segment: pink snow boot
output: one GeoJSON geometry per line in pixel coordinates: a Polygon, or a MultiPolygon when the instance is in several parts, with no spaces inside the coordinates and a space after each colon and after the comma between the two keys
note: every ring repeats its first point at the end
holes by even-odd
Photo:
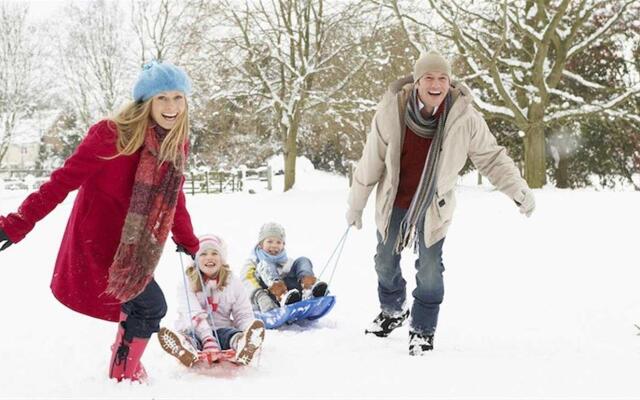
{"type": "Polygon", "coordinates": [[[124,338],[124,330],[122,322],[126,321],[127,315],[121,312],[116,339],[114,343],[111,347],[112,353],[110,367],[109,377],[115,379],[119,382],[125,379],[142,383],[147,380],[147,374],[140,360],[148,342],[148,339],[134,338],[128,343],[124,338]]]}

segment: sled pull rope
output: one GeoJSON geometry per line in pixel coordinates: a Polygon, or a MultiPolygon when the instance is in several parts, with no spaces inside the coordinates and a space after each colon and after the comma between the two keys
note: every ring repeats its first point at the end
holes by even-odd
{"type": "Polygon", "coordinates": [[[194,345],[197,345],[198,341],[195,335],[195,328],[193,324],[192,310],[190,304],[187,284],[186,277],[186,273],[182,256],[181,252],[178,252],[179,257],[182,270],[182,274],[186,300],[191,328],[191,335],[194,340],[194,345]]]}
{"type": "Polygon", "coordinates": [[[338,265],[339,260],[343,251],[347,236],[351,227],[351,225],[347,227],[345,232],[339,241],[335,248],[319,275],[319,277],[322,277],[325,271],[331,262],[335,255],[336,256],[334,264],[329,278],[326,285],[330,285],[338,265]]]}
{"type": "MultiPolygon", "coordinates": [[[[203,278],[201,272],[197,266],[195,267],[198,268],[197,275],[199,279],[203,292],[205,296],[205,300],[206,302],[205,307],[207,311],[208,320],[209,320],[215,337],[218,344],[219,349],[222,350],[222,345],[219,339],[217,331],[213,318],[213,314],[210,305],[206,299],[208,298],[203,278]]],[[[213,292],[212,295],[213,298],[213,292]]]]}

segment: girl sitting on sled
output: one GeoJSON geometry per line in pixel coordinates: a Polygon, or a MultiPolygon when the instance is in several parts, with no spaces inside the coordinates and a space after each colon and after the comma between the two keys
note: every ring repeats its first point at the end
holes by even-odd
{"type": "Polygon", "coordinates": [[[245,365],[249,364],[262,343],[265,332],[263,322],[255,319],[250,301],[241,281],[233,275],[227,262],[227,249],[222,239],[214,235],[207,235],[200,238],[199,247],[193,265],[187,269],[186,274],[189,281],[188,289],[180,295],[179,319],[176,324],[176,332],[163,326],[157,335],[162,348],[189,368],[200,360],[211,362],[227,359],[245,365]]]}

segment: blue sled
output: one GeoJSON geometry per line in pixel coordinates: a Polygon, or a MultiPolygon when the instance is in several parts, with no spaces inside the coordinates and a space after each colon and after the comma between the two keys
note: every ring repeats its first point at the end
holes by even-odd
{"type": "Polygon", "coordinates": [[[276,308],[267,312],[263,312],[255,311],[255,317],[263,321],[267,329],[275,329],[285,324],[300,320],[315,320],[320,318],[327,314],[333,307],[335,303],[335,296],[324,296],[300,301],[296,303],[282,307],[276,308]]]}

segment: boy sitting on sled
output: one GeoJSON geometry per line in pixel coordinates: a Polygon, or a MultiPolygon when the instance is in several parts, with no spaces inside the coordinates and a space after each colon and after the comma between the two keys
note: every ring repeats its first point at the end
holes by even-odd
{"type": "Polygon", "coordinates": [[[307,298],[326,296],[329,288],[325,282],[320,281],[315,277],[311,261],[305,257],[301,257],[294,260],[288,257],[285,248],[285,230],[281,225],[274,222],[263,224],[260,230],[257,243],[250,257],[245,264],[242,273],[242,278],[245,286],[250,294],[251,302],[257,311],[266,312],[280,306],[288,305],[307,298]]]}
{"type": "Polygon", "coordinates": [[[200,238],[200,245],[195,257],[195,262],[186,272],[189,281],[188,300],[183,292],[178,296],[181,301],[179,312],[180,317],[176,325],[177,332],[164,327],[159,330],[158,337],[163,349],[189,367],[195,364],[199,359],[214,362],[224,358],[245,365],[249,364],[264,339],[265,330],[263,322],[255,319],[250,301],[240,280],[233,275],[227,262],[227,253],[226,246],[220,238],[214,235],[207,235],[200,238]]]}

